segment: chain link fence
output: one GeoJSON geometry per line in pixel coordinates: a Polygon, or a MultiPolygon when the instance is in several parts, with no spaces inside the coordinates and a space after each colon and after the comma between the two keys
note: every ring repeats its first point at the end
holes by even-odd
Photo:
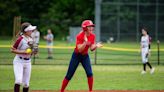
{"type": "Polygon", "coordinates": [[[147,27],[150,35],[153,39],[153,41],[158,41],[156,40],[164,41],[164,35],[163,31],[164,27],[163,28],[164,22],[164,17],[163,19],[164,14],[163,10],[164,6],[164,2],[161,0],[118,0],[100,0],[101,11],[100,16],[101,23],[100,26],[101,31],[100,32],[100,36],[102,41],[107,42],[112,36],[114,39],[114,41],[132,41],[136,42],[140,41],[141,31],[141,27],[147,27]]]}

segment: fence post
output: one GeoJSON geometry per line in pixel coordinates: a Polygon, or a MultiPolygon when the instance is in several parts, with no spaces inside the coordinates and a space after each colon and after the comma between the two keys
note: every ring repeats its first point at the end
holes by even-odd
{"type": "Polygon", "coordinates": [[[20,32],[21,24],[21,16],[15,16],[13,22],[13,32],[12,45],[16,39],[20,34],[21,30],[20,32]]]}
{"type": "Polygon", "coordinates": [[[158,66],[160,63],[160,42],[161,41],[157,40],[157,54],[158,66]]]}
{"type": "Polygon", "coordinates": [[[97,63],[97,48],[95,51],[94,60],[96,66],[97,63]]]}

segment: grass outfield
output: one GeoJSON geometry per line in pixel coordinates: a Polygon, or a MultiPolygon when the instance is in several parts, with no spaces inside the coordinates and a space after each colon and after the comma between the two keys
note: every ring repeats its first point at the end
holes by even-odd
{"type": "MultiPolygon", "coordinates": [[[[121,42],[119,43],[115,43],[107,44],[109,43],[104,43],[104,48],[98,49],[97,52],[97,64],[126,64],[141,64],[141,56],[139,52],[135,50],[138,50],[139,50],[140,46],[139,47],[139,43],[125,42],[121,42]],[[135,51],[128,51],[130,50],[134,50],[135,51]]],[[[73,53],[73,48],[66,49],[62,48],[63,49],[58,48],[54,48],[53,53],[54,59],[52,60],[48,60],[46,59],[47,55],[47,49],[44,48],[40,48],[39,51],[39,59],[34,60],[36,61],[35,64],[68,64],[71,57],[72,51],[73,53]]],[[[12,61],[15,55],[16,54],[10,53],[10,48],[8,47],[1,47],[3,45],[11,46],[11,41],[9,40],[0,40],[0,43],[4,43],[0,45],[0,64],[12,64],[12,61]]],[[[152,48],[151,56],[150,59],[149,59],[151,63],[157,64],[157,54],[156,47],[157,49],[156,43],[153,43],[151,48],[152,48]]],[[[66,47],[73,46],[74,48],[74,43],[69,43],[58,41],[54,41],[54,46],[61,47],[66,47]]],[[[161,43],[160,47],[162,51],[160,53],[160,58],[161,64],[164,64],[164,43],[161,43]]],[[[95,63],[95,54],[94,52],[90,52],[90,56],[92,63],[95,63]]],[[[46,44],[46,42],[42,40],[40,41],[40,45],[45,46],[46,44]]]]}
{"type": "MultiPolygon", "coordinates": [[[[151,75],[149,72],[149,68],[147,74],[143,75],[140,74],[142,67],[141,65],[93,65],[94,81],[94,90],[164,90],[164,68],[161,64],[161,66],[153,66],[156,68],[155,73],[151,75]]],[[[32,68],[32,72],[30,84],[30,89],[33,90],[59,90],[61,85],[62,79],[64,78],[66,71],[68,67],[67,65],[33,65],[32,68]]],[[[0,65],[0,90],[11,90],[13,89],[14,81],[13,66],[11,65],[0,65]]],[[[84,71],[82,67],[80,65],[77,70],[73,78],[69,84],[67,88],[67,90],[87,90],[88,88],[87,83],[87,79],[84,71]]]]}
{"type": "MultiPolygon", "coordinates": [[[[124,50],[116,49],[98,49],[97,52],[97,65],[93,65],[94,79],[94,89],[97,90],[164,90],[164,51],[160,51],[160,60],[161,64],[157,67],[157,54],[156,47],[157,49],[156,43],[152,43],[152,50],[151,54],[150,61],[156,69],[155,74],[151,75],[149,72],[145,75],[141,75],[140,73],[142,69],[141,57],[139,52],[137,51],[130,51],[127,49],[139,49],[139,43],[123,42],[119,42],[121,43],[114,43],[110,44],[104,43],[104,47],[113,48],[121,48],[124,50]]],[[[31,90],[59,90],[62,80],[64,77],[66,73],[73,49],[64,49],[54,48],[53,53],[54,59],[50,60],[46,60],[47,54],[47,49],[43,48],[39,48],[39,58],[35,60],[35,65],[32,66],[32,73],[30,87],[31,90]]],[[[1,90],[11,90],[13,89],[14,81],[14,77],[13,70],[12,61],[15,55],[16,54],[10,53],[10,48],[8,47],[0,47],[0,91],[1,92],[1,90]]],[[[88,89],[86,76],[84,71],[80,65],[74,77],[67,88],[69,90],[86,90],[88,89]]],[[[73,43],[69,43],[57,41],[54,41],[54,46],[62,47],[63,46],[74,46],[74,44],[73,43]]],[[[5,45],[11,45],[11,41],[9,40],[0,40],[0,46],[5,45]]],[[[89,52],[92,64],[93,63],[94,64],[95,58],[95,53],[93,52],[89,52]]],[[[42,41],[41,40],[40,45],[46,45],[46,41],[42,41]]],[[[164,43],[161,43],[160,48],[164,50],[164,43]]]]}
{"type": "MultiPolygon", "coordinates": [[[[129,64],[141,64],[141,56],[139,52],[120,51],[109,50],[99,49],[97,51],[97,64],[129,64]]],[[[46,59],[47,57],[47,49],[41,49],[43,48],[39,49],[39,59],[38,57],[35,61],[35,64],[53,64],[68,64],[72,54],[73,50],[74,49],[56,49],[52,50],[54,51],[53,55],[54,59],[50,60],[46,59]]],[[[10,53],[10,48],[0,48],[0,64],[12,64],[13,59],[15,55],[16,54],[10,53]]],[[[151,52],[150,62],[154,64],[157,64],[157,52],[151,52]]],[[[90,52],[91,63],[95,63],[95,54],[94,52],[90,52]]],[[[161,64],[164,64],[164,52],[161,52],[160,55],[160,60],[161,64]]],[[[34,61],[33,59],[32,61],[34,61]]]]}

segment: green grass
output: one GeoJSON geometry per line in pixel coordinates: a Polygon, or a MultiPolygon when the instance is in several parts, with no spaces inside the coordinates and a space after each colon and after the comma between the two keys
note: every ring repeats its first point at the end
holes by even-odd
{"type": "MultiPolygon", "coordinates": [[[[121,51],[117,51],[107,50],[99,49],[97,52],[97,64],[141,64],[141,56],[139,52],[131,52],[121,51]]],[[[35,60],[35,64],[68,64],[72,54],[73,50],[74,49],[54,49],[53,52],[54,52],[53,55],[54,59],[50,60],[47,60],[47,49],[39,49],[39,58],[35,60]]],[[[10,53],[10,48],[0,48],[0,64],[12,64],[13,59],[15,55],[16,54],[10,53]]],[[[151,55],[150,59],[149,59],[151,63],[157,64],[157,52],[152,52],[151,55]]],[[[92,63],[95,63],[95,56],[94,52],[90,52],[90,56],[92,63]]],[[[161,64],[164,64],[164,56],[163,58],[164,52],[161,52],[160,55],[160,60],[161,64]]]]}
{"type": "MultiPolygon", "coordinates": [[[[92,63],[95,63],[95,60],[97,61],[97,64],[141,64],[141,56],[139,52],[122,51],[108,50],[102,49],[98,49],[97,52],[97,59],[95,59],[95,52],[90,52],[90,56],[92,63]]],[[[71,57],[71,55],[73,51],[73,49],[59,49],[55,48],[53,51],[53,55],[54,59],[52,60],[47,60],[47,49],[41,48],[39,50],[39,58],[34,61],[36,61],[35,64],[68,64],[71,57]]],[[[16,54],[10,53],[10,48],[0,48],[0,64],[12,64],[12,61],[15,55],[16,54]]],[[[104,43],[104,47],[121,48],[138,49],[139,47],[139,43],[125,42],[121,42],[119,43],[110,43],[112,44],[104,43]]],[[[151,56],[149,59],[150,62],[156,64],[157,64],[157,51],[153,51],[151,52],[151,56]]],[[[74,43],[69,43],[58,41],[54,41],[54,46],[74,46],[74,43]]],[[[1,45],[11,45],[10,40],[0,40],[1,45]]],[[[164,51],[161,51],[160,54],[160,58],[161,64],[164,64],[164,51]]],[[[40,41],[40,45],[46,45],[46,42],[42,40],[40,41]]],[[[157,48],[156,43],[153,43],[152,45],[152,49],[153,49],[157,48]]],[[[160,46],[162,48],[164,48],[164,44],[162,42],[160,46]]]]}
{"type": "MultiPolygon", "coordinates": [[[[99,49],[97,51],[97,64],[141,64],[141,56],[139,52],[120,51],[109,50],[99,49]]],[[[74,49],[54,49],[53,51],[53,55],[54,59],[50,60],[47,60],[47,49],[40,48],[39,51],[39,59],[38,57],[35,61],[36,64],[68,64],[72,54],[73,50],[74,49]]],[[[10,48],[0,48],[0,64],[12,64],[12,61],[15,55],[16,54],[10,53],[10,48]]],[[[157,52],[152,51],[151,55],[150,59],[149,59],[151,63],[157,64],[157,52]]],[[[93,63],[95,63],[95,54],[94,52],[90,52],[90,56],[92,64],[93,63]]],[[[160,52],[160,60],[161,64],[164,64],[164,52],[160,52]]]]}
{"type": "MultiPolygon", "coordinates": [[[[151,64],[156,68],[155,73],[154,75],[149,74],[149,70],[148,68],[148,73],[144,75],[141,75],[140,73],[142,69],[141,57],[139,52],[121,51],[98,49],[97,52],[97,60],[96,60],[98,65],[94,65],[93,64],[94,80],[94,89],[97,90],[164,90],[164,66],[163,68],[164,62],[164,51],[160,51],[160,60],[161,64],[157,67],[157,53],[156,51],[152,51],[150,59],[149,59],[151,64]]],[[[59,90],[62,80],[64,77],[66,73],[73,49],[54,49],[53,52],[54,59],[50,60],[46,60],[47,54],[47,49],[40,48],[39,51],[39,58],[34,61],[36,61],[32,68],[32,74],[30,84],[30,89],[33,90],[59,90]]],[[[3,90],[11,90],[13,89],[14,81],[14,77],[13,70],[12,61],[15,55],[16,54],[10,53],[10,48],[0,48],[0,91],[3,90]]],[[[88,88],[87,83],[87,79],[84,71],[82,67],[80,66],[77,70],[76,74],[75,75],[69,84],[70,85],[66,88],[69,90],[87,90],[88,88]]],[[[110,44],[104,43],[104,46],[116,48],[121,48],[138,49],[139,47],[139,43],[125,42],[121,42],[119,43],[114,43],[110,44]]],[[[54,46],[74,46],[74,43],[69,43],[58,41],[54,41],[54,46]]],[[[0,40],[1,45],[11,45],[11,41],[9,40],[0,40]]],[[[95,58],[95,53],[93,52],[89,52],[92,64],[93,63],[94,64],[95,58]]],[[[157,48],[156,43],[153,43],[152,46],[153,49],[157,48]]],[[[46,45],[45,41],[41,40],[40,44],[42,45],[46,45]]],[[[161,43],[160,47],[164,49],[164,43],[161,43]]]]}
{"type": "MultiPolygon", "coordinates": [[[[108,65],[110,66],[104,65],[93,65],[94,81],[94,90],[164,90],[164,67],[162,66],[153,66],[156,68],[155,73],[151,75],[149,72],[149,68],[146,75],[142,75],[140,74],[142,67],[141,65],[123,65],[125,66],[119,65],[108,65]]],[[[30,84],[30,89],[33,90],[59,90],[63,79],[66,73],[68,66],[62,65],[33,65],[32,68],[32,72],[30,84]]],[[[14,81],[13,66],[11,65],[0,65],[0,90],[12,90],[13,88],[14,81]]],[[[82,67],[80,66],[79,66],[73,78],[69,84],[67,88],[69,90],[87,90],[88,88],[87,83],[87,79],[84,71],[82,67]]]]}

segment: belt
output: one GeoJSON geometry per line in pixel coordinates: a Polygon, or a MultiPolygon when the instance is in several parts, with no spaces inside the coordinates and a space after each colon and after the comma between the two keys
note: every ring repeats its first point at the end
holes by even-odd
{"type": "Polygon", "coordinates": [[[21,59],[25,60],[29,60],[31,58],[27,58],[19,57],[21,59]]]}

